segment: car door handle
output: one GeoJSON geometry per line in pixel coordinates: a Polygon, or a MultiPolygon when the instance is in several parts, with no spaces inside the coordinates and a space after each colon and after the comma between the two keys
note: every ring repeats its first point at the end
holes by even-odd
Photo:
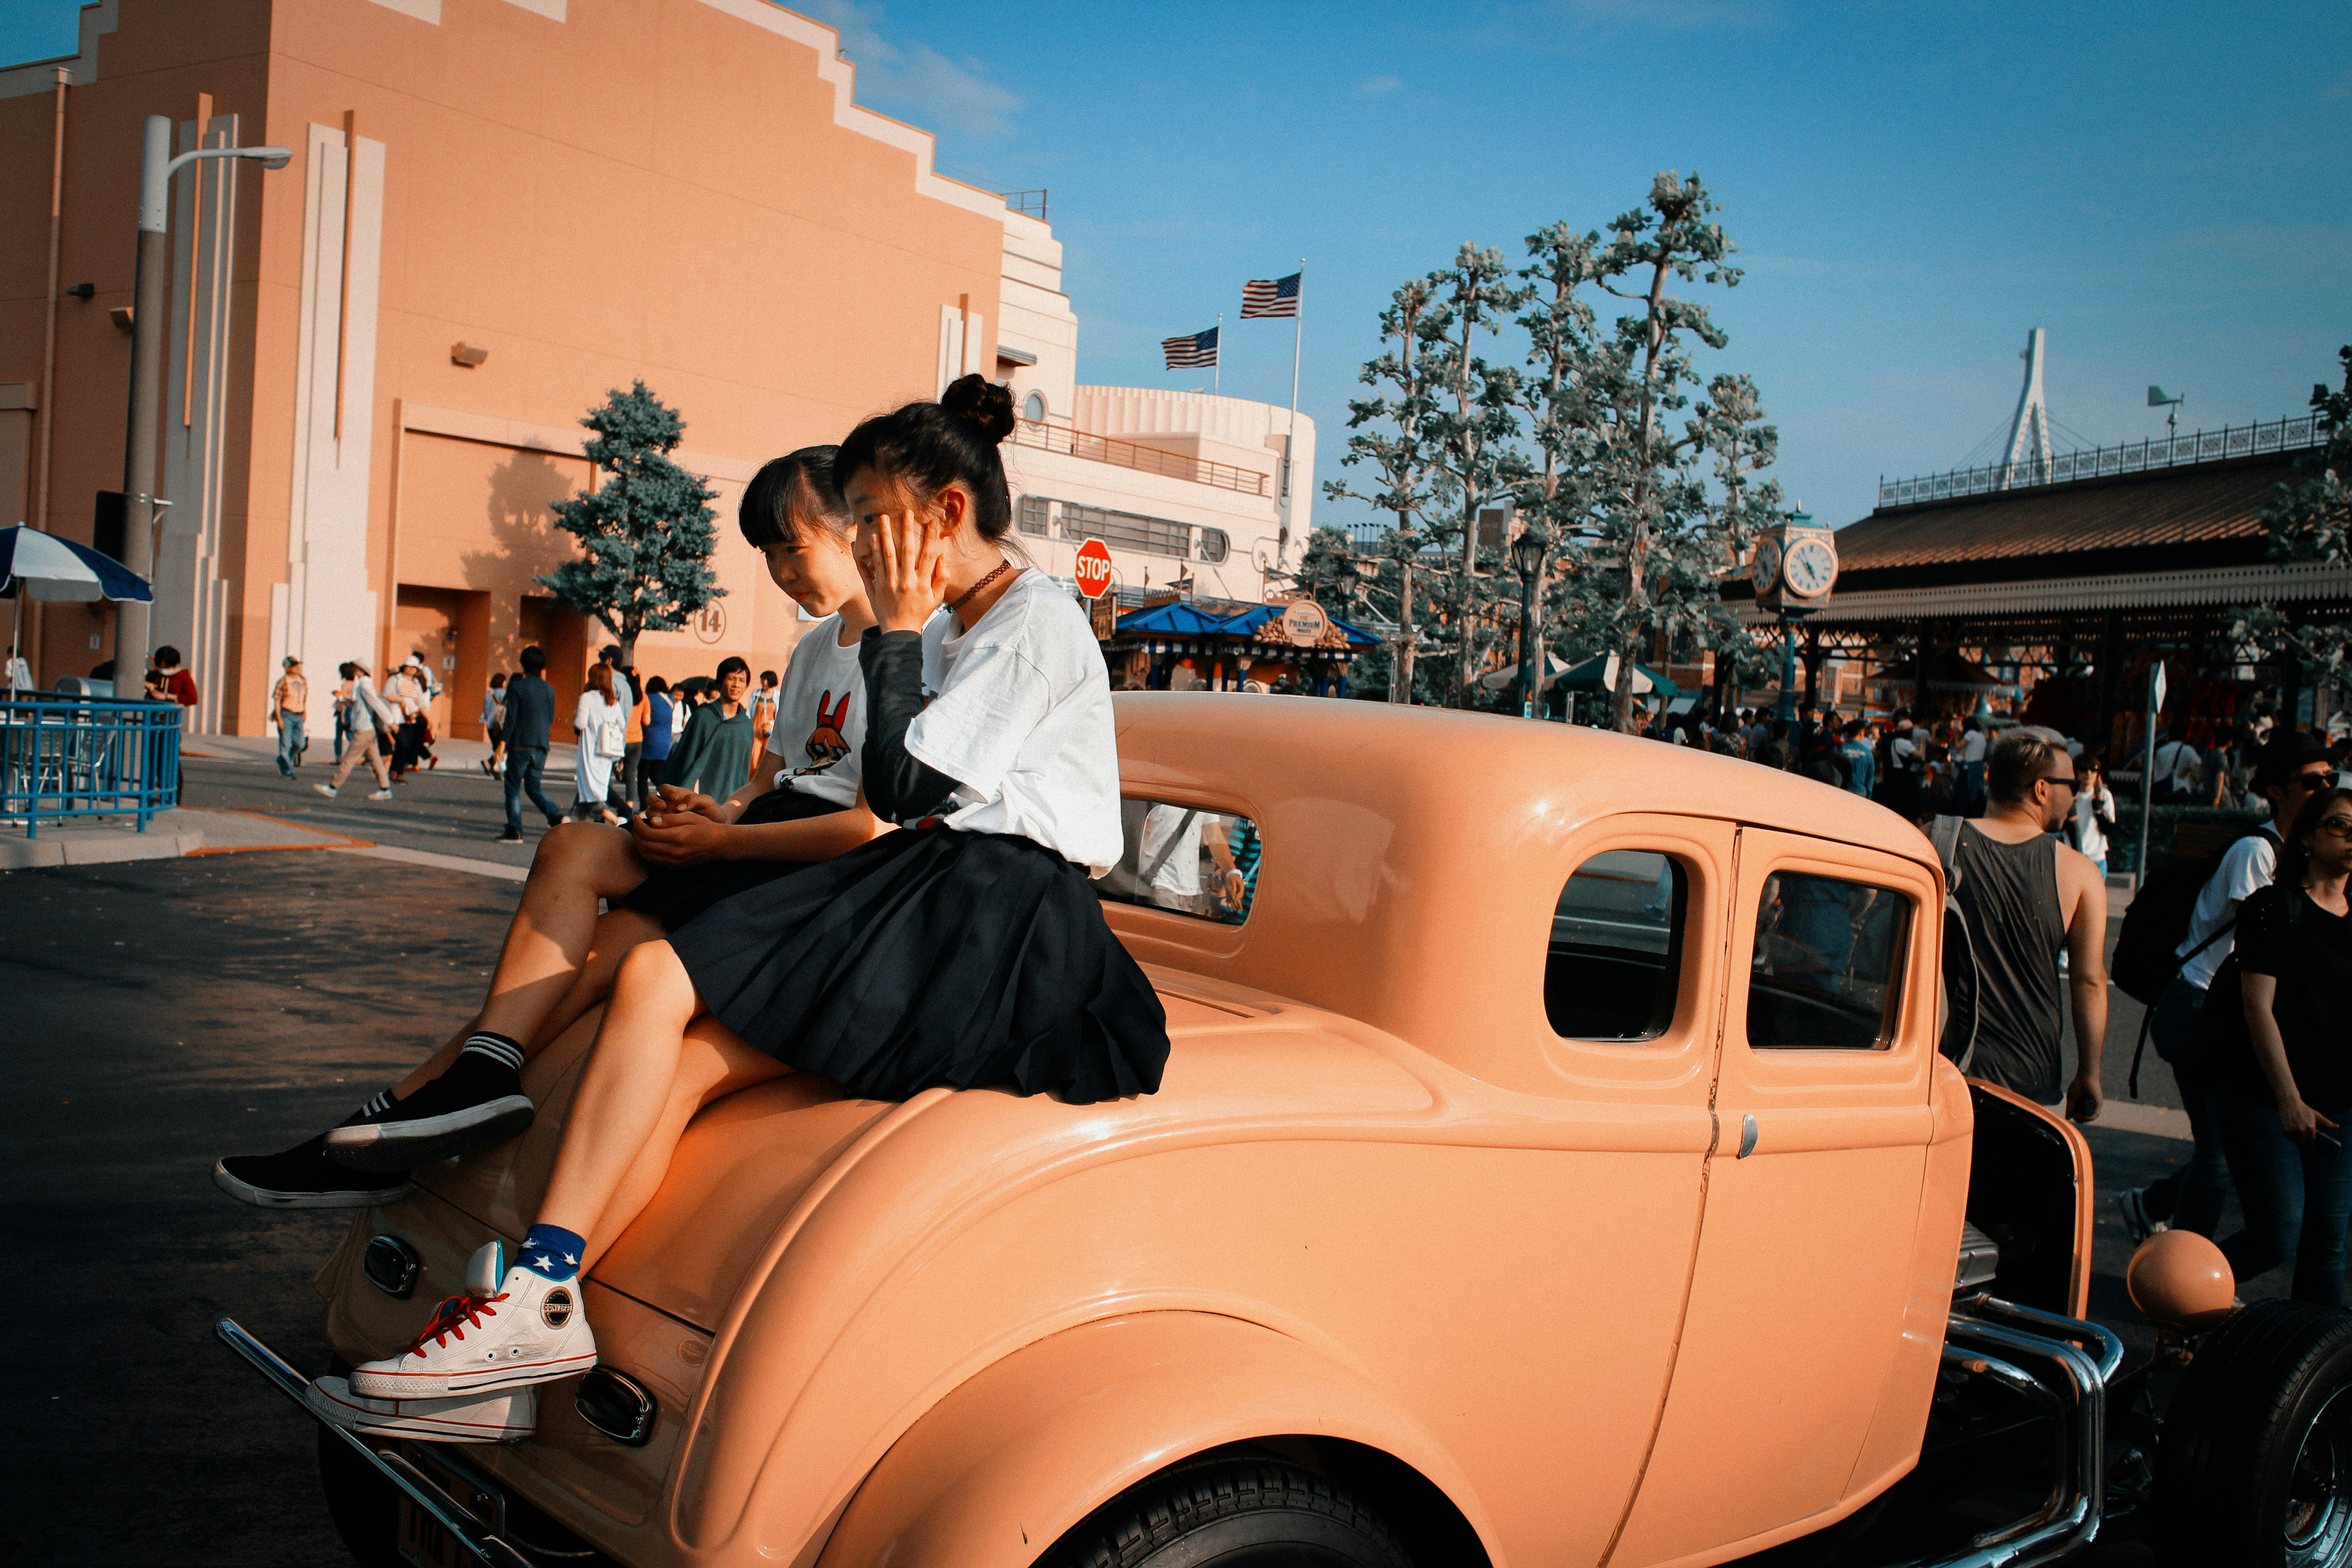
{"type": "Polygon", "coordinates": [[[1759,1124],[1754,1113],[1745,1113],[1742,1118],[1740,1141],[1736,1158],[1745,1160],[1755,1151],[1759,1137],[1759,1124]]]}

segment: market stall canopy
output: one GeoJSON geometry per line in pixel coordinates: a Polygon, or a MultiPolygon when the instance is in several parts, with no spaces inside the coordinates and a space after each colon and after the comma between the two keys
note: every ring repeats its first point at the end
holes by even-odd
{"type": "MultiPolygon", "coordinates": [[[[1479,678],[1479,683],[1485,689],[1497,691],[1508,689],[1519,680],[1523,674],[1523,667],[1516,663],[1486,673],[1479,678]]],[[[1561,676],[1569,671],[1570,667],[1557,656],[1547,652],[1545,671],[1540,683],[1544,690],[1553,689],[1561,676]]]]}
{"type": "Polygon", "coordinates": [[[1206,614],[1187,603],[1176,601],[1121,614],[1118,620],[1118,631],[1164,637],[1194,637],[1218,635],[1225,631],[1226,619],[1206,614]]]}
{"type": "Polygon", "coordinates": [[[0,596],[13,596],[21,592],[35,600],[48,602],[84,602],[100,600],[152,602],[152,590],[149,582],[100,552],[20,523],[0,531],[0,596]]]}
{"type": "MultiPolygon", "coordinates": [[[[1612,691],[1618,660],[1615,655],[1593,657],[1559,675],[1554,683],[1557,687],[1578,693],[1612,691]]],[[[1683,695],[1679,686],[1664,675],[1637,663],[1634,667],[1633,690],[1635,696],[1647,695],[1654,691],[1669,699],[1683,695]]]]}

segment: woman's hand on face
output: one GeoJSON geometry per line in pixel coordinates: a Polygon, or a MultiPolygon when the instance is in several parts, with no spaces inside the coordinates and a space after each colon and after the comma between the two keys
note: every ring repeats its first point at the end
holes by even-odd
{"type": "Polygon", "coordinates": [[[911,512],[877,515],[860,524],[855,552],[879,628],[885,631],[919,631],[946,600],[946,533],[911,512]]]}
{"type": "Polygon", "coordinates": [[[686,812],[662,816],[657,826],[651,818],[641,816],[628,827],[640,857],[655,868],[674,868],[729,858],[726,849],[732,836],[730,827],[698,813],[686,812]]]}
{"type": "Polygon", "coordinates": [[[2317,1140],[2321,1128],[2335,1131],[2338,1125],[2321,1116],[2298,1097],[2282,1100],[2278,1109],[2282,1129],[2290,1139],[2308,1148],[2317,1140]]]}

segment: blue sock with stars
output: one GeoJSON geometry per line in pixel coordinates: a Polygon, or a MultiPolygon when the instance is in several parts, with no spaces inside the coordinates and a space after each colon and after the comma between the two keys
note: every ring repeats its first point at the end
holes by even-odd
{"type": "Polygon", "coordinates": [[[514,1263],[557,1282],[571,1279],[577,1274],[581,1258],[584,1255],[584,1238],[564,1228],[536,1223],[530,1227],[514,1263]]]}

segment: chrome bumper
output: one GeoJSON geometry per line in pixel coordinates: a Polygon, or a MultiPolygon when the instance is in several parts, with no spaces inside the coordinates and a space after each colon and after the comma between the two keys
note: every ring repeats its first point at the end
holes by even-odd
{"type": "Polygon", "coordinates": [[[482,1530],[478,1522],[399,1453],[382,1452],[361,1436],[319,1417],[303,1398],[310,1381],[235,1321],[226,1318],[216,1324],[217,1336],[323,1428],[336,1436],[451,1533],[460,1545],[491,1568],[535,1568],[530,1560],[496,1536],[482,1530]]]}
{"type": "Polygon", "coordinates": [[[1976,1538],[1960,1552],[1921,1563],[1914,1568],[2027,1568],[2057,1561],[2092,1542],[2103,1522],[2105,1500],[2105,1391],[2125,1353],[2117,1337],[2098,1325],[1988,1298],[1978,1299],[1949,1317],[1944,1364],[1993,1380],[2053,1415],[2057,1434],[2056,1475],[2050,1499],[2033,1514],[1976,1538]]]}

